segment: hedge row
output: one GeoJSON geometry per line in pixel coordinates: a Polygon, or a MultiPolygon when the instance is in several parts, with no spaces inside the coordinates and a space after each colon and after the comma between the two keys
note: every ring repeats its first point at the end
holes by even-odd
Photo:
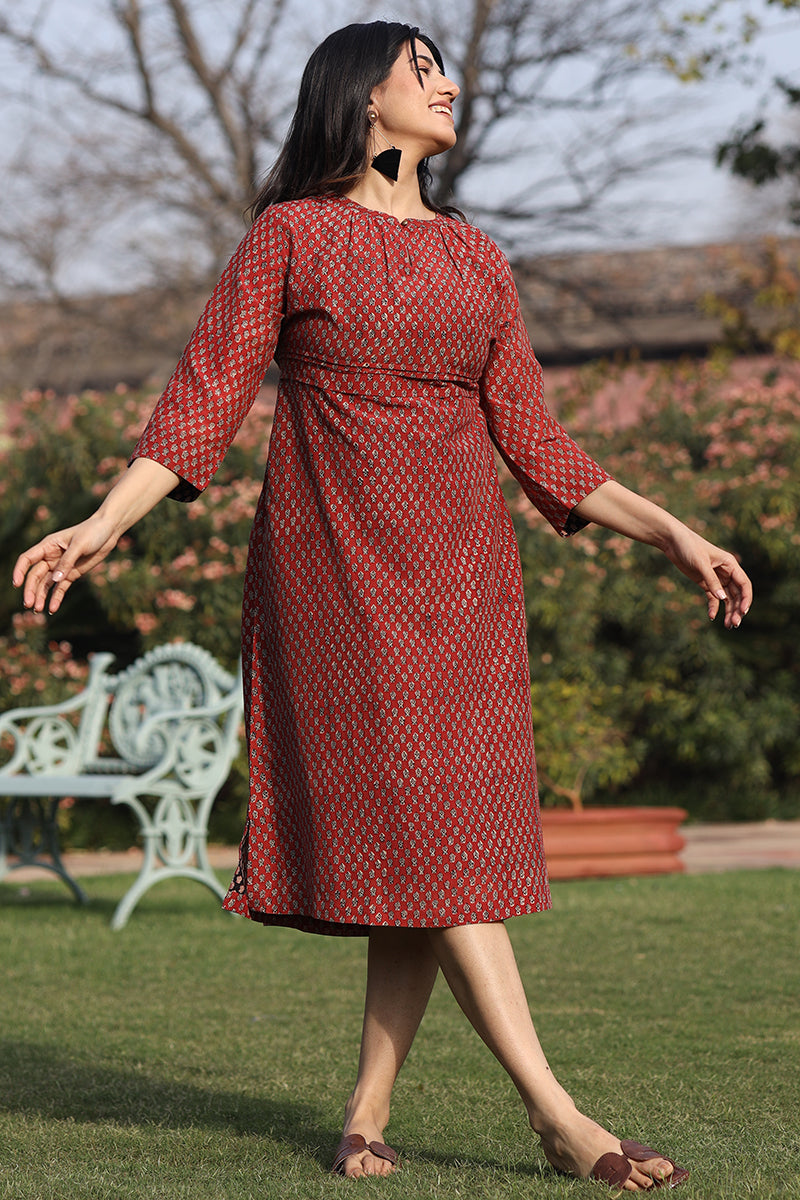
{"type": "MultiPolygon", "coordinates": [[[[655,551],[593,527],[565,543],[555,536],[507,478],[503,478],[518,535],[526,585],[535,723],[544,802],[680,802],[697,817],[726,819],[800,814],[800,648],[793,624],[800,573],[799,374],[795,364],[763,359],[725,366],[716,362],[621,368],[598,364],[569,373],[556,390],[553,402],[581,443],[617,476],[740,553],[757,586],[757,602],[740,632],[708,626],[702,596],[655,551]],[[632,394],[645,395],[643,412],[621,429],[619,413],[632,394]],[[612,423],[598,418],[600,410],[618,414],[612,423]]],[[[52,701],[82,686],[90,650],[112,649],[123,666],[147,648],[176,638],[196,641],[232,667],[238,651],[241,581],[251,517],[260,486],[273,409],[266,394],[258,400],[210,489],[191,506],[165,502],[131,531],[108,562],[72,591],[58,616],[47,621],[19,612],[19,598],[7,582],[16,553],[45,531],[85,518],[120,469],[155,397],[121,388],[64,399],[36,392],[8,402],[0,487],[0,646],[5,668],[0,679],[0,708],[52,701]]],[[[131,831],[96,805],[64,809],[64,838],[75,846],[127,841],[131,831]]],[[[241,761],[215,812],[215,836],[237,838],[245,799],[245,769],[241,761]]]]}

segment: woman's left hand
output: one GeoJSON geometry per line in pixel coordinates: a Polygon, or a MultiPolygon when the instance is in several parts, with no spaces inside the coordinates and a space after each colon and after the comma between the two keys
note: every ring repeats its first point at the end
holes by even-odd
{"type": "Polygon", "coordinates": [[[613,480],[608,480],[586,496],[574,509],[578,516],[660,549],[681,572],[700,586],[706,594],[709,618],[713,620],[719,611],[721,603],[725,604],[724,624],[726,628],[738,628],[752,601],[753,591],[751,581],[733,554],[713,545],[658,505],[613,480]]]}
{"type": "Polygon", "coordinates": [[[753,596],[752,582],[734,555],[709,542],[686,526],[680,525],[676,530],[671,530],[669,539],[662,547],[668,559],[684,574],[699,585],[706,594],[709,619],[713,620],[718,614],[721,603],[725,603],[724,624],[726,628],[738,628],[751,605],[753,596]]]}

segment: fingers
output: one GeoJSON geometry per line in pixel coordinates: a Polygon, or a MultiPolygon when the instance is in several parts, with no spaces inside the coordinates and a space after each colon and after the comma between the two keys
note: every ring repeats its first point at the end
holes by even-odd
{"type": "Polygon", "coordinates": [[[54,575],[46,561],[33,567],[27,574],[23,594],[23,604],[38,613],[44,612],[46,604],[51,614],[57,611],[71,582],[80,577],[80,572],[74,571],[67,577],[62,579],[59,571],[60,582],[57,589],[53,589],[54,575]]]}
{"type": "Polygon", "coordinates": [[[15,563],[12,574],[12,582],[15,587],[21,586],[34,566],[42,562],[46,555],[46,546],[52,546],[53,538],[48,538],[21,554],[15,563]]]}
{"type": "Polygon", "coordinates": [[[724,603],[724,626],[729,629],[739,627],[752,602],[753,593],[752,584],[742,566],[732,554],[716,546],[686,528],[667,551],[668,557],[683,573],[700,585],[706,596],[709,619],[714,621],[724,603]]]}
{"type": "Polygon", "coordinates": [[[709,619],[713,621],[716,617],[720,609],[722,603],[727,604],[729,598],[727,592],[721,584],[720,579],[710,564],[701,567],[700,585],[707,595],[707,607],[709,619]]]}
{"type": "Polygon", "coordinates": [[[38,613],[43,612],[47,604],[50,614],[57,612],[71,584],[87,572],[107,555],[116,543],[116,536],[107,523],[94,517],[79,525],[52,535],[38,543],[20,556],[15,565],[12,578],[15,586],[23,586],[23,604],[38,613]]]}
{"type": "Polygon", "coordinates": [[[753,600],[753,589],[751,581],[739,563],[735,561],[728,583],[728,589],[733,595],[737,604],[739,613],[743,616],[748,612],[753,600]]]}
{"type": "Polygon", "coordinates": [[[712,573],[705,572],[702,584],[709,597],[708,609],[710,619],[714,619],[719,611],[720,601],[725,602],[725,613],[724,624],[726,628],[738,628],[751,605],[753,596],[752,583],[739,562],[730,555],[712,546],[712,573]]]}
{"type": "Polygon", "coordinates": [[[56,589],[52,586],[55,581],[55,577],[52,573],[45,577],[36,598],[35,611],[42,611],[46,604],[49,615],[53,615],[60,607],[64,597],[73,579],[79,578],[79,574],[75,573],[73,577],[61,580],[56,589]]]}
{"type": "Polygon", "coordinates": [[[66,554],[59,562],[54,570],[45,581],[45,588],[51,587],[48,610],[51,615],[57,612],[72,582],[81,577],[84,572],[73,568],[66,563],[66,554]]]}
{"type": "Polygon", "coordinates": [[[707,602],[707,608],[709,620],[713,621],[716,617],[719,611],[720,605],[720,599],[713,592],[709,590],[708,586],[704,583],[703,585],[708,597],[707,602]]]}
{"type": "Polygon", "coordinates": [[[13,570],[12,579],[14,586],[23,587],[23,604],[37,612],[43,612],[47,591],[52,581],[52,572],[63,555],[64,549],[70,538],[70,530],[65,530],[44,539],[19,556],[13,570]]]}
{"type": "Polygon", "coordinates": [[[46,588],[46,583],[49,573],[49,565],[45,562],[41,562],[29,570],[25,579],[23,594],[23,603],[26,608],[32,608],[37,612],[43,611],[46,588]]]}

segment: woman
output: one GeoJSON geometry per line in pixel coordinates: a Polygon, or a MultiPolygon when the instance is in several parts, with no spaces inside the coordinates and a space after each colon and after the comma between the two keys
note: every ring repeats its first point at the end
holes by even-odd
{"type": "Polygon", "coordinates": [[[263,492],[255,516],[245,585],[243,631],[251,797],[239,864],[225,906],[258,921],[322,933],[368,935],[368,980],[360,1061],[333,1169],[351,1177],[392,1172],[397,1155],[382,1142],[394,1082],[412,1042],[440,967],[464,1012],[513,1079],[550,1162],[563,1171],[641,1190],[688,1174],[656,1152],[618,1139],[580,1113],[553,1076],[536,1037],[503,920],[550,906],[536,794],[520,567],[491,454],[493,439],[529,497],[564,536],[592,521],[656,546],[705,591],[712,619],[725,601],[725,626],[737,628],[751,601],[750,582],[735,560],[656,506],[610,479],[548,415],[507,262],[487,237],[429,199],[427,159],[455,144],[452,105],[458,94],[432,41],[407,25],[377,22],[347,27],[328,38],[309,60],[288,139],[254,206],[255,222],[228,266],[123,475],[91,519],[46,538],[19,558],[13,577],[29,608],[57,610],[69,585],[107,556],[124,531],[166,495],[191,501],[209,481],[276,354],[282,379],[263,492]]]}

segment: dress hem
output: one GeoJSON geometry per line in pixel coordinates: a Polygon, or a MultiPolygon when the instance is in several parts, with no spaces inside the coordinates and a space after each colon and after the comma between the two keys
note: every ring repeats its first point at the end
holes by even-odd
{"type": "Polygon", "coordinates": [[[466,925],[499,923],[514,917],[549,911],[552,903],[549,896],[537,906],[528,905],[473,919],[457,918],[454,913],[451,920],[441,918],[437,921],[415,922],[382,922],[375,924],[366,924],[338,922],[303,914],[259,912],[249,909],[245,912],[237,906],[222,905],[226,910],[266,926],[276,926],[294,928],[300,931],[327,936],[368,936],[372,929],[440,929],[466,925]]]}

